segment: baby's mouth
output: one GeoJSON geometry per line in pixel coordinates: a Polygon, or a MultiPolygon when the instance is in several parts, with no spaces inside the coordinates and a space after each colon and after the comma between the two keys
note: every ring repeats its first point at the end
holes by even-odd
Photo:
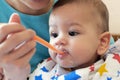
{"type": "Polygon", "coordinates": [[[63,49],[63,51],[65,54],[69,54],[69,52],[65,49],[63,49]]]}
{"type": "Polygon", "coordinates": [[[63,54],[58,54],[61,55],[65,55],[70,53],[65,49],[57,49],[63,52],[63,54]]]}

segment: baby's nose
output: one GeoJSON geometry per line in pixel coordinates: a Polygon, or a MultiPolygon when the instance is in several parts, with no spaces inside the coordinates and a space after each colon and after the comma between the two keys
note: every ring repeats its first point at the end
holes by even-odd
{"type": "Polygon", "coordinates": [[[67,41],[65,37],[61,37],[57,39],[55,43],[55,45],[57,45],[61,46],[62,44],[62,46],[67,44],[67,41]]]}

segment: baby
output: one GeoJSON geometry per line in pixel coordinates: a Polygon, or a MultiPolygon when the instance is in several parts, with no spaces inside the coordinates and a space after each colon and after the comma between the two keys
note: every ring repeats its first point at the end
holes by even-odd
{"type": "Polygon", "coordinates": [[[111,36],[109,32],[109,16],[108,11],[104,3],[100,0],[60,0],[54,5],[53,10],[50,16],[49,24],[50,28],[49,27],[50,39],[50,44],[52,45],[59,50],[63,51],[65,53],[63,54],[59,54],[51,50],[49,50],[50,58],[39,64],[37,69],[30,75],[30,80],[120,80],[120,54],[119,56],[120,51],[116,52],[115,54],[114,51],[107,50],[109,49],[110,36],[111,36]]]}

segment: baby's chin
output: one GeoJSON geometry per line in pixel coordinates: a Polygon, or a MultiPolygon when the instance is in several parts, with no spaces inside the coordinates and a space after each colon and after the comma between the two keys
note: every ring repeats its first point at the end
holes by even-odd
{"type": "Polygon", "coordinates": [[[75,62],[64,62],[60,63],[58,62],[59,65],[64,68],[73,68],[77,66],[73,63],[75,62]]]}

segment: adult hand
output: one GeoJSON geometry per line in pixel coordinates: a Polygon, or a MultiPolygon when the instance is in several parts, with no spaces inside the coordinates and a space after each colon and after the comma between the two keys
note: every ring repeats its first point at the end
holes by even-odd
{"type": "Polygon", "coordinates": [[[29,61],[34,53],[35,51],[36,42],[33,39],[34,35],[35,37],[35,32],[31,30],[27,29],[27,31],[20,23],[20,19],[18,15],[16,14],[14,14],[10,19],[9,23],[3,24],[0,25],[0,67],[2,67],[3,71],[0,72],[0,74],[3,74],[5,79],[6,80],[26,80],[27,76],[29,75],[30,69],[29,61]]]}
{"type": "Polygon", "coordinates": [[[0,66],[0,80],[3,80],[4,76],[3,74],[3,70],[0,66]]]}

